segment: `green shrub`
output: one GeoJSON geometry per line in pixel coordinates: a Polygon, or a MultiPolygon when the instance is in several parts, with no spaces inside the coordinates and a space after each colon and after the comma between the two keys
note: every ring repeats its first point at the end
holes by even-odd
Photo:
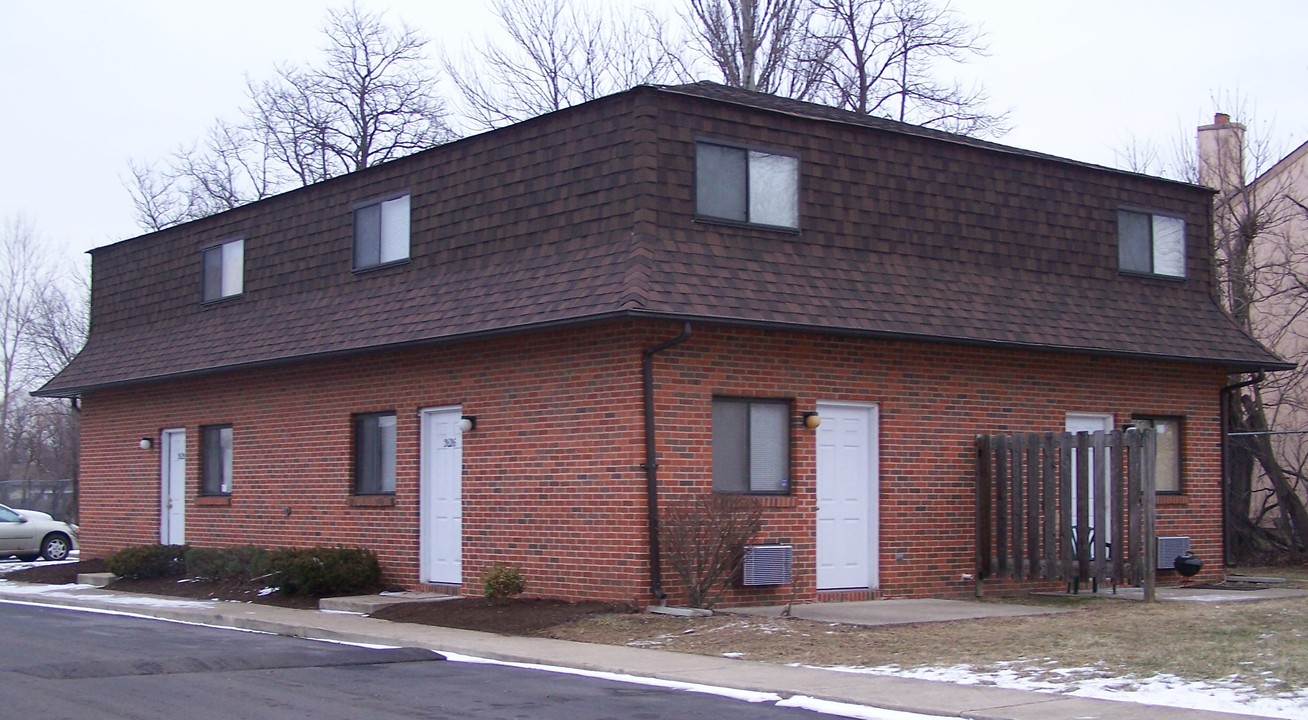
{"type": "Polygon", "coordinates": [[[269,584],[277,585],[281,594],[326,597],[373,591],[379,586],[381,575],[380,565],[373,551],[361,548],[317,547],[306,549],[288,549],[272,551],[268,556],[269,584]]]}
{"type": "Polygon", "coordinates": [[[185,567],[187,576],[215,580],[247,582],[265,575],[269,572],[269,551],[251,544],[221,548],[191,548],[185,552],[185,567]]]}
{"type": "Polygon", "coordinates": [[[135,579],[149,579],[174,576],[180,577],[185,574],[185,564],[183,558],[190,546],[184,545],[146,545],[128,547],[113,553],[108,560],[108,570],[121,577],[135,579]]]}
{"type": "Polygon", "coordinates": [[[493,604],[503,603],[510,597],[520,594],[525,590],[526,584],[520,569],[509,565],[497,563],[483,574],[481,578],[486,599],[493,604]]]}

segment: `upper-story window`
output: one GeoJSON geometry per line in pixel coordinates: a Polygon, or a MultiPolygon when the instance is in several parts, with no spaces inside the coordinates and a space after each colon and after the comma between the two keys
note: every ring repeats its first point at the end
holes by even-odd
{"type": "Polygon", "coordinates": [[[410,239],[410,197],[406,195],[358,208],[354,213],[354,269],[362,269],[409,259],[410,239]]]}
{"type": "Polygon", "coordinates": [[[1141,273],[1181,278],[1185,276],[1185,222],[1182,218],[1133,211],[1119,210],[1119,269],[1124,272],[1141,273]]]}
{"type": "Polygon", "coordinates": [[[701,217],[753,224],[790,228],[799,228],[799,161],[797,157],[700,142],[696,146],[696,177],[697,215],[701,217]]]}
{"type": "Polygon", "coordinates": [[[238,239],[207,248],[203,252],[203,301],[208,302],[239,295],[243,293],[243,256],[244,240],[238,239]]]}

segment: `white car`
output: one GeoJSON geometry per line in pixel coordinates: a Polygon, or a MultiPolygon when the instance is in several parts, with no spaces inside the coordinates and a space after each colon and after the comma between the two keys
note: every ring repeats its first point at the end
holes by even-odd
{"type": "Polygon", "coordinates": [[[51,515],[36,511],[12,509],[0,504],[0,558],[15,556],[24,561],[32,561],[40,557],[54,561],[66,560],[75,547],[78,526],[54,520],[51,515]]]}

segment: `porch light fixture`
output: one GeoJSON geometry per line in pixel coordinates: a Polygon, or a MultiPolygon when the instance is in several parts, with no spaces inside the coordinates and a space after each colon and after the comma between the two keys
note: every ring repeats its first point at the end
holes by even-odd
{"type": "Polygon", "coordinates": [[[462,415],[458,425],[460,431],[464,433],[470,432],[476,429],[477,421],[476,416],[470,415],[462,415]]]}
{"type": "Polygon", "coordinates": [[[141,450],[149,450],[153,448],[154,444],[153,438],[145,437],[139,441],[138,445],[141,450]]]}
{"type": "Polygon", "coordinates": [[[802,424],[804,428],[811,430],[815,430],[821,425],[821,419],[818,412],[814,411],[802,413],[802,424]]]}

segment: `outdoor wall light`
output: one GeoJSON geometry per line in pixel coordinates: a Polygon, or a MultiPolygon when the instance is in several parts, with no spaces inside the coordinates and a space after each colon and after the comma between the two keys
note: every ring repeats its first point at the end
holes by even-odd
{"type": "Polygon", "coordinates": [[[139,448],[143,450],[149,450],[153,448],[154,442],[152,438],[146,437],[140,440],[138,444],[139,448]]]}
{"type": "Polygon", "coordinates": [[[814,411],[802,413],[802,423],[804,428],[811,430],[817,429],[821,423],[821,419],[818,412],[814,411]]]}
{"type": "Polygon", "coordinates": [[[463,415],[460,420],[458,426],[460,431],[464,433],[470,432],[476,429],[477,421],[476,416],[470,415],[463,415]]]}

